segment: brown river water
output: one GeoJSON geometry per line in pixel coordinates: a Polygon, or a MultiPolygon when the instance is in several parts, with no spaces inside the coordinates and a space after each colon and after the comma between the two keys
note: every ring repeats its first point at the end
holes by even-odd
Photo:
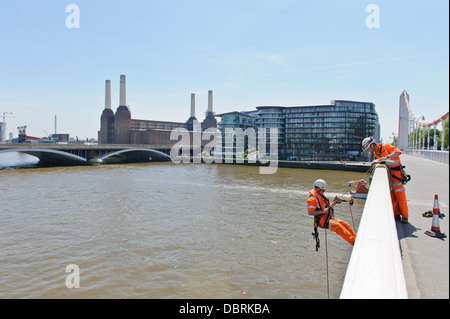
{"type": "MultiPolygon", "coordinates": [[[[313,182],[320,177],[328,182],[328,198],[345,193],[348,189],[348,181],[359,179],[364,173],[280,168],[273,175],[260,175],[258,167],[218,164],[178,164],[162,163],[42,168],[0,169],[0,298],[287,298],[327,298],[326,243],[328,251],[329,298],[339,298],[352,247],[335,233],[327,232],[327,243],[324,230],[320,231],[321,247],[317,253],[312,235],[314,219],[307,214],[306,201],[313,182]],[[79,288],[66,284],[66,280],[77,273],[65,269],[70,265],[76,265],[79,271],[77,277],[79,288]]],[[[357,227],[365,201],[355,200],[351,213],[347,203],[336,206],[335,215],[352,225],[352,216],[357,227]]],[[[0,154],[0,162],[7,163],[6,154],[0,154]]]]}

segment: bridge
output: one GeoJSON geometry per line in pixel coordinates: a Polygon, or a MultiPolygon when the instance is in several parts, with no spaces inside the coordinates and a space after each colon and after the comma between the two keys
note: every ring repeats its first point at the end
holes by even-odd
{"type": "Polygon", "coordinates": [[[401,161],[412,178],[405,188],[408,201],[409,215],[409,224],[404,224],[394,220],[389,188],[389,176],[386,167],[380,166],[375,169],[369,193],[358,229],[358,236],[353,249],[340,297],[344,299],[364,298],[377,299],[400,298],[423,299],[449,299],[449,242],[447,238],[430,237],[425,233],[431,230],[432,218],[423,217],[423,213],[434,209],[434,198],[437,194],[440,212],[444,215],[438,219],[441,233],[449,235],[448,215],[449,211],[449,176],[448,153],[443,146],[448,138],[444,134],[444,122],[450,117],[448,112],[434,121],[427,123],[422,122],[413,114],[408,95],[405,90],[400,97],[399,118],[398,147],[402,150],[401,161]],[[439,151],[436,127],[440,122],[442,126],[441,146],[439,151]],[[430,126],[435,127],[433,139],[430,143],[430,126]],[[424,132],[427,127],[429,135],[426,139],[424,132]]]}
{"type": "Polygon", "coordinates": [[[406,153],[417,156],[423,157],[444,163],[449,164],[448,152],[445,152],[445,145],[449,143],[445,136],[445,123],[449,118],[449,111],[433,121],[427,122],[422,121],[426,118],[423,116],[415,116],[411,107],[408,93],[404,90],[400,96],[399,111],[399,120],[398,143],[398,147],[406,153]],[[440,124],[441,126],[440,147],[439,144],[439,137],[437,134],[437,125],[440,124]],[[433,132],[430,131],[433,126],[433,132]]]}
{"type": "Polygon", "coordinates": [[[73,144],[44,144],[24,143],[22,144],[9,144],[0,146],[0,153],[11,152],[18,152],[27,154],[39,158],[41,164],[46,165],[94,165],[120,163],[153,162],[162,161],[170,161],[170,147],[134,145],[95,145],[73,144]]]}

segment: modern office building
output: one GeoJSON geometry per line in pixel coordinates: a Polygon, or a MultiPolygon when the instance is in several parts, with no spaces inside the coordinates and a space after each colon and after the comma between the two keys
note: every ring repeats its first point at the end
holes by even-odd
{"type": "Polygon", "coordinates": [[[228,128],[234,129],[235,128],[240,128],[244,130],[248,128],[255,128],[256,126],[255,122],[256,118],[256,112],[241,112],[236,111],[220,114],[215,115],[216,117],[220,117],[221,121],[217,123],[217,127],[221,130],[228,128]]]}
{"type": "MultiPolygon", "coordinates": [[[[248,150],[249,146],[249,135],[244,135],[241,137],[237,135],[239,132],[244,133],[250,127],[256,134],[256,111],[246,112],[241,112],[236,111],[215,115],[222,119],[217,123],[217,127],[221,134],[221,140],[217,140],[216,152],[221,151],[223,156],[239,156],[238,152],[244,152],[248,150]]],[[[256,135],[255,133],[254,147],[256,148],[256,135]]]]}
{"type": "Polygon", "coordinates": [[[259,106],[256,123],[258,128],[278,128],[278,147],[280,159],[295,160],[365,160],[368,155],[364,153],[361,147],[361,141],[368,136],[373,136],[379,141],[380,134],[378,116],[373,103],[341,100],[337,100],[328,105],[283,107],[279,106],[259,106]]]}

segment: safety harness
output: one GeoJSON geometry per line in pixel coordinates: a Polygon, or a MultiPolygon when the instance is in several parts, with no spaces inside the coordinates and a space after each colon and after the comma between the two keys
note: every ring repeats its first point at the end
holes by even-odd
{"type": "Polygon", "coordinates": [[[390,167],[391,170],[400,171],[401,177],[401,178],[398,177],[394,175],[392,175],[392,179],[393,178],[397,180],[403,184],[404,184],[408,183],[411,179],[411,176],[406,173],[404,169],[406,167],[402,165],[401,166],[395,167],[390,167]]]}
{"type": "MultiPolygon", "coordinates": [[[[314,217],[314,230],[312,233],[312,235],[316,242],[316,250],[317,252],[320,247],[320,243],[319,234],[318,230],[321,217],[321,215],[318,215],[314,217]]],[[[334,208],[330,207],[330,203],[328,199],[324,196],[322,194],[318,194],[327,204],[329,208],[329,213],[328,213],[324,223],[324,228],[328,228],[330,219],[334,217],[334,208]]],[[[315,198],[317,203],[319,207],[316,208],[316,211],[322,211],[326,208],[322,208],[322,204],[321,206],[320,201],[316,196],[310,194],[310,198],[315,198]]]]}
{"type": "MultiPolygon", "coordinates": [[[[393,178],[404,184],[408,183],[411,179],[410,175],[406,173],[405,168],[405,166],[401,165],[400,166],[392,167],[387,167],[392,171],[399,171],[400,173],[400,178],[398,177],[393,174],[391,174],[392,178],[393,178]]],[[[378,158],[382,157],[382,150],[383,148],[387,155],[390,155],[385,146],[381,144],[379,144],[379,146],[375,153],[375,154],[378,158]]]]}

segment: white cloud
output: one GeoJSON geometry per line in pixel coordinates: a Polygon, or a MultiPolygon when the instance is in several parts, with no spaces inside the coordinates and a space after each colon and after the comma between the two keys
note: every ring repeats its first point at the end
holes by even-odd
{"type": "Polygon", "coordinates": [[[322,65],[300,68],[292,69],[286,72],[297,72],[317,70],[345,67],[364,65],[393,62],[411,59],[434,56],[436,54],[423,54],[421,55],[407,56],[390,58],[374,60],[344,63],[328,65],[322,65]]]}
{"type": "Polygon", "coordinates": [[[289,65],[282,56],[277,54],[273,54],[262,52],[258,52],[253,55],[260,59],[266,62],[273,64],[277,64],[285,66],[289,66],[289,65]]]}
{"type": "Polygon", "coordinates": [[[351,77],[352,77],[365,71],[365,69],[360,69],[358,70],[344,74],[334,77],[334,81],[340,82],[351,77]]]}

